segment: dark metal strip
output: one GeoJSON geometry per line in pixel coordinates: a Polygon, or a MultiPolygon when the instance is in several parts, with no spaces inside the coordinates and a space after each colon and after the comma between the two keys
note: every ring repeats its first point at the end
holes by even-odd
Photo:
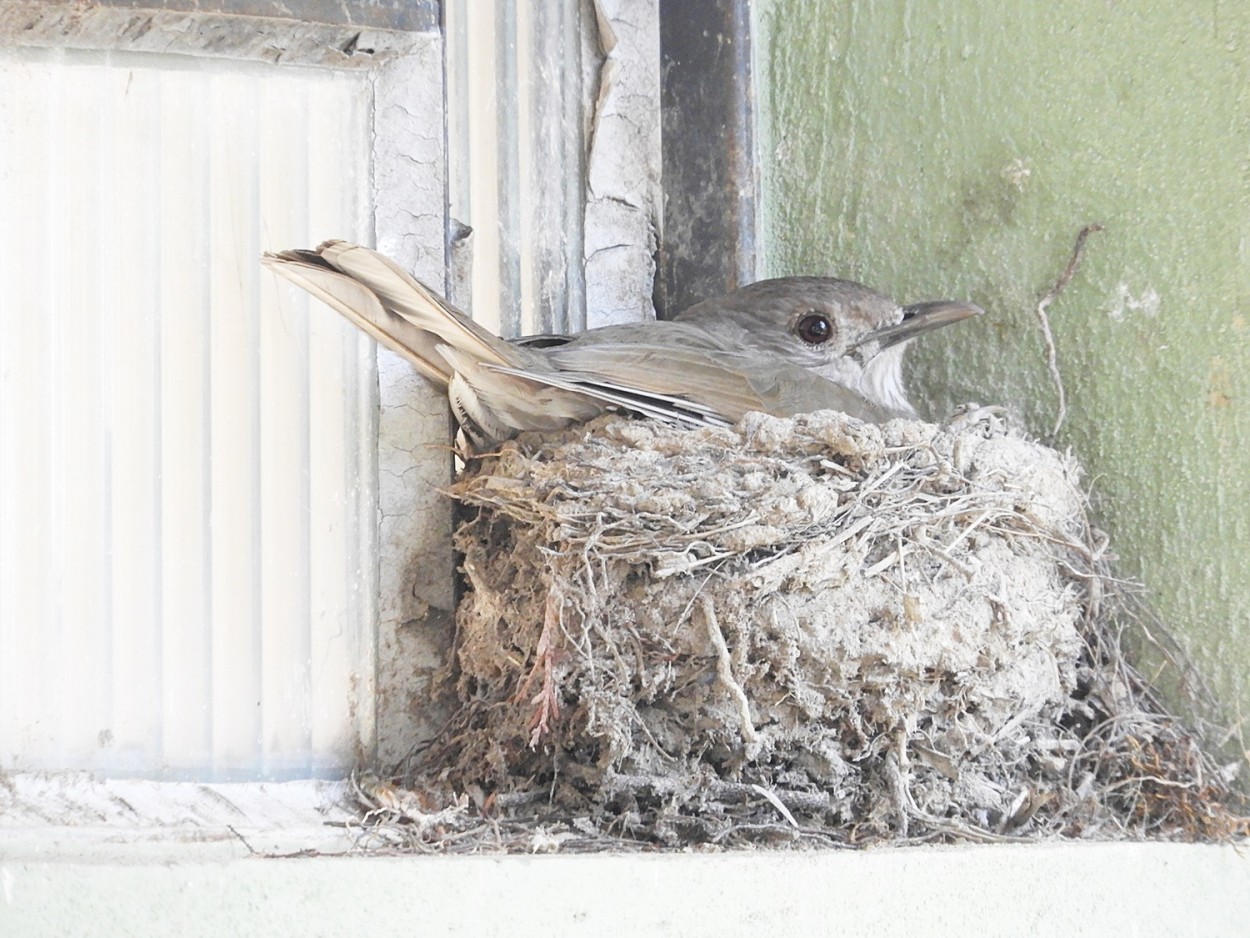
{"type": "Polygon", "coordinates": [[[655,303],[659,315],[670,317],[696,302],[756,279],[756,183],[750,55],[750,0],[667,0],[661,3],[661,43],[663,166],[665,202],[655,303]]]}

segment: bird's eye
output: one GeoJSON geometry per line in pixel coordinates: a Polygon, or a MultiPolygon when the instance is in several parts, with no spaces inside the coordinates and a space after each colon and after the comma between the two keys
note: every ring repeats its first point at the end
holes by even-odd
{"type": "Polygon", "coordinates": [[[834,332],[829,317],[815,312],[811,312],[798,321],[796,328],[796,333],[804,342],[814,345],[822,344],[829,340],[834,332]]]}

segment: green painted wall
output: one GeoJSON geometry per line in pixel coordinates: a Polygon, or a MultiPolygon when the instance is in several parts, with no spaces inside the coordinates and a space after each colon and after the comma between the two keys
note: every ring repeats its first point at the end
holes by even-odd
{"type": "Polygon", "coordinates": [[[1103,222],[1107,231],[1089,238],[1083,269],[1049,310],[1069,399],[1069,416],[1056,445],[1074,449],[1087,467],[1101,517],[1125,570],[1149,585],[1152,601],[1227,704],[1227,717],[1250,716],[1250,218],[1250,3],[1140,0],[881,0],[756,0],[755,53],[760,122],[765,263],[768,274],[839,272],[907,300],[952,296],[980,302],[989,314],[912,350],[914,396],[936,415],[965,400],[1012,405],[1039,436],[1049,432],[1056,411],[1033,307],[1067,262],[1076,233],[1086,222],[1103,222]]]}

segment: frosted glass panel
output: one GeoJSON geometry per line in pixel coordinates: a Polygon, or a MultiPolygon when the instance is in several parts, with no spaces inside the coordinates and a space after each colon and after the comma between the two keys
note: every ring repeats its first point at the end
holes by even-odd
{"type": "Polygon", "coordinates": [[[183,59],[48,53],[0,55],[0,769],[90,769],[109,774],[212,779],[338,775],[353,759],[372,681],[375,384],[370,342],[319,306],[311,319],[303,296],[275,282],[256,262],[261,250],[311,244],[330,235],[369,241],[370,100],[367,75],[183,59]]]}

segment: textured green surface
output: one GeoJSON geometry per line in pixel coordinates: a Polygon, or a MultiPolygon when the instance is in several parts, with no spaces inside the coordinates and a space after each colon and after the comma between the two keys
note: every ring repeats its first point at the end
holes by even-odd
{"type": "Polygon", "coordinates": [[[949,296],[974,299],[990,314],[913,350],[912,386],[924,409],[938,415],[958,402],[1007,403],[1041,436],[1054,423],[1055,404],[1033,308],[1067,263],[1077,231],[1087,222],[1103,222],[1107,231],[1090,237],[1081,271],[1050,309],[1070,410],[1056,445],[1073,448],[1087,467],[1099,510],[1126,571],[1145,580],[1153,602],[1227,703],[1227,717],[1250,716],[1250,202],[1250,3],[1058,0],[1047,2],[758,0],[756,29],[766,263],[769,274],[834,272],[865,281],[904,300],[949,296]]]}

